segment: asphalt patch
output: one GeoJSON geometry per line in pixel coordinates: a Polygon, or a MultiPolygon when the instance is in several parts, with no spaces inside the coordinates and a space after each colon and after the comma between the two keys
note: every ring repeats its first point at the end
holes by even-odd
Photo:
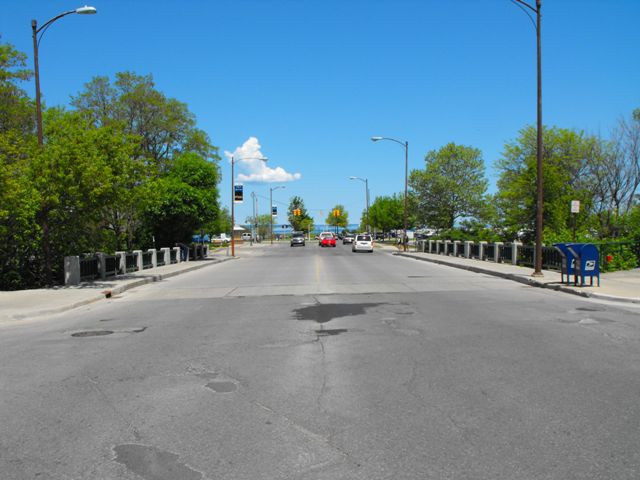
{"type": "Polygon", "coordinates": [[[210,389],[217,393],[230,393],[236,391],[238,386],[234,383],[229,381],[215,381],[207,384],[205,386],[210,389]]]}
{"type": "Polygon", "coordinates": [[[317,304],[309,306],[305,306],[294,310],[294,314],[297,320],[302,321],[314,321],[318,323],[323,324],[337,318],[352,316],[364,315],[367,309],[376,307],[382,305],[382,303],[358,303],[354,304],[317,304]]]}
{"type": "Polygon", "coordinates": [[[115,332],[108,330],[95,330],[93,331],[85,331],[77,332],[70,335],[73,337],[85,337],[112,335],[115,332]]]}
{"type": "Polygon", "coordinates": [[[321,329],[319,330],[315,330],[315,334],[318,336],[333,336],[348,332],[348,329],[321,329]]]}
{"type": "Polygon", "coordinates": [[[184,463],[178,461],[179,455],[150,446],[137,444],[123,444],[113,448],[116,455],[115,461],[123,465],[130,471],[146,480],[201,480],[203,477],[202,473],[192,469],[184,463]]]}

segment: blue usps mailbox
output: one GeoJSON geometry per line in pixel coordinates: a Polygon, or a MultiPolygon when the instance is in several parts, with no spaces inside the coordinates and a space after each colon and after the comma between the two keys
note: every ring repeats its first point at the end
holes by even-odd
{"type": "Polygon", "coordinates": [[[583,286],[585,283],[585,277],[590,277],[590,285],[593,286],[593,277],[597,277],[598,282],[598,286],[600,286],[599,253],[595,245],[591,244],[569,244],[568,248],[573,254],[575,258],[575,276],[581,279],[580,285],[583,286]]]}
{"type": "MultiPolygon", "coordinates": [[[[575,276],[575,257],[573,253],[569,248],[572,243],[557,243],[552,245],[560,252],[562,258],[561,271],[561,283],[564,283],[564,275],[567,275],[566,284],[570,283],[570,276],[573,275],[575,276]]],[[[577,278],[574,278],[574,283],[577,283],[577,278]]]]}

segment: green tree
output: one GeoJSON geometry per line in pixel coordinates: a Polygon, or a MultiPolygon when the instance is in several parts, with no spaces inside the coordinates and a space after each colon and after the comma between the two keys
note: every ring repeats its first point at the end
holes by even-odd
{"type": "Polygon", "coordinates": [[[184,103],[172,98],[168,98],[161,92],[156,89],[151,75],[142,76],[131,72],[118,72],[115,81],[112,85],[107,77],[96,77],[86,84],[84,91],[72,98],[72,105],[88,117],[95,126],[107,125],[114,122],[123,123],[126,133],[135,134],[140,138],[140,153],[152,167],[157,168],[158,172],[165,172],[169,170],[174,157],[186,152],[194,152],[206,159],[218,161],[217,147],[212,145],[208,136],[205,132],[196,128],[195,117],[184,103]]]}
{"type": "Polygon", "coordinates": [[[346,228],[348,225],[348,213],[345,209],[343,205],[337,203],[330,211],[326,219],[326,224],[331,226],[341,228],[339,227],[346,228]]]}
{"type": "Polygon", "coordinates": [[[430,227],[440,229],[452,229],[458,219],[477,216],[483,205],[488,183],[485,177],[485,169],[480,150],[470,147],[450,143],[436,151],[430,151],[425,158],[425,169],[412,171],[410,177],[410,186],[415,195],[417,203],[417,221],[430,227]]]}
{"type": "Polygon", "coordinates": [[[288,209],[288,220],[294,231],[307,231],[313,223],[313,219],[309,215],[307,209],[305,208],[303,199],[298,196],[294,196],[290,201],[288,209]],[[299,216],[294,214],[295,210],[300,210],[299,216]]]}
{"type": "Polygon", "coordinates": [[[374,229],[386,232],[403,228],[404,200],[403,195],[395,194],[392,196],[387,196],[377,197],[370,206],[369,213],[370,221],[371,225],[374,229]]]}
{"type": "Polygon", "coordinates": [[[31,72],[24,68],[26,64],[26,55],[16,50],[12,45],[0,43],[0,134],[12,131],[25,135],[33,134],[34,122],[34,112],[33,103],[20,86],[20,82],[31,79],[31,72]]]}
{"type": "Polygon", "coordinates": [[[219,211],[217,185],[219,177],[217,167],[195,153],[185,153],[176,158],[171,169],[163,176],[150,182],[146,191],[148,199],[147,203],[146,219],[157,245],[172,245],[177,241],[188,242],[194,233],[198,233],[208,225],[214,222],[219,211]]]}
{"type": "Polygon", "coordinates": [[[40,230],[37,224],[37,217],[39,202],[39,194],[33,184],[28,181],[29,176],[30,160],[37,147],[33,133],[34,121],[34,113],[33,104],[19,84],[30,78],[31,73],[24,68],[26,56],[14,49],[12,45],[0,43],[0,290],[20,289],[37,283],[41,276],[41,266],[38,261],[40,250],[40,230]]]}
{"type": "MultiPolygon", "coordinates": [[[[545,242],[559,238],[570,238],[570,200],[580,200],[582,211],[578,220],[581,224],[590,214],[593,204],[593,187],[594,181],[590,174],[589,166],[597,163],[594,157],[598,141],[593,137],[588,136],[581,132],[553,127],[543,129],[544,209],[544,234],[545,242]]],[[[506,144],[501,158],[495,165],[500,173],[496,201],[502,217],[505,235],[512,237],[519,232],[524,232],[526,240],[532,240],[536,214],[536,128],[526,126],[515,141],[506,144]]]]}

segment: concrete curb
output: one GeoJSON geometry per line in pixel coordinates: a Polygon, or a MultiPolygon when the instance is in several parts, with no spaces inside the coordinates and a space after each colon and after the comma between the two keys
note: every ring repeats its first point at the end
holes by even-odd
{"type": "Polygon", "coordinates": [[[10,320],[22,320],[60,313],[110,298],[112,296],[143,285],[160,281],[185,273],[190,272],[221,263],[234,259],[233,257],[219,259],[215,258],[196,263],[183,269],[171,272],[147,275],[138,279],[133,279],[123,284],[102,291],[85,299],[65,305],[53,308],[43,309],[30,312],[26,314],[17,314],[6,317],[10,320]]]}
{"type": "Polygon", "coordinates": [[[392,254],[394,255],[432,263],[450,267],[494,276],[518,282],[519,283],[540,288],[544,288],[571,294],[583,297],[628,303],[640,303],[640,301],[636,299],[583,291],[579,291],[563,285],[551,284],[540,282],[530,277],[526,277],[517,275],[474,266],[457,264],[431,258],[420,257],[407,253],[401,252],[397,252],[392,254]]]}

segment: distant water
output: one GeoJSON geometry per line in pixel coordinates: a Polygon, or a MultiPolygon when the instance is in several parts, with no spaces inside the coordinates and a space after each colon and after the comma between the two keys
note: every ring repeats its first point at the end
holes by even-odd
{"type": "MultiPolygon", "coordinates": [[[[312,230],[312,234],[316,235],[324,231],[328,231],[335,232],[335,226],[321,225],[315,225],[312,230]]],[[[290,228],[282,229],[282,225],[278,225],[274,224],[274,228],[273,230],[274,234],[286,234],[291,232],[293,230],[290,228]]],[[[359,224],[349,224],[346,228],[350,231],[359,231],[359,224]]],[[[343,228],[339,226],[338,232],[342,232],[343,228]]]]}

